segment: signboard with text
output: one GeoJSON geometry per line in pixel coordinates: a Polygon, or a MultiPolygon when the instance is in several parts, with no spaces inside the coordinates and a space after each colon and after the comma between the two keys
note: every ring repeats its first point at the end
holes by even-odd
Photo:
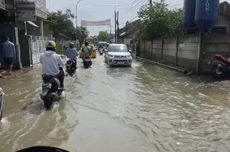
{"type": "Polygon", "coordinates": [[[111,19],[106,19],[108,20],[96,21],[88,21],[82,20],[81,22],[81,26],[85,27],[88,26],[103,26],[107,25],[110,26],[111,24],[111,19]]]}
{"type": "Polygon", "coordinates": [[[22,1],[18,2],[20,1],[16,2],[17,16],[18,21],[36,21],[36,10],[35,3],[33,2],[20,2],[22,1]]]}

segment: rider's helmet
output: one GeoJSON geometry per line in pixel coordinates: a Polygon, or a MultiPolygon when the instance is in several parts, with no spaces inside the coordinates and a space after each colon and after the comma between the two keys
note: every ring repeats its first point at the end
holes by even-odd
{"type": "Polygon", "coordinates": [[[69,45],[70,48],[74,48],[74,43],[70,42],[69,45]]]}
{"type": "Polygon", "coordinates": [[[87,41],[85,41],[85,46],[88,46],[89,44],[89,42],[87,41]]]}
{"type": "Polygon", "coordinates": [[[46,45],[46,50],[50,50],[55,51],[56,49],[56,43],[53,41],[48,41],[48,43],[46,45]]]}

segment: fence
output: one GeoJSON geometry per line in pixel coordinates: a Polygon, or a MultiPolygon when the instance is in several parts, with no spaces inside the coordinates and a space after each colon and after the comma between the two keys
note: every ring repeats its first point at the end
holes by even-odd
{"type": "Polygon", "coordinates": [[[43,38],[40,36],[31,36],[30,41],[32,56],[32,63],[34,64],[39,63],[40,54],[45,50],[45,45],[48,40],[51,40],[48,38],[43,38]]]}
{"type": "Polygon", "coordinates": [[[170,38],[166,38],[158,39],[151,41],[141,41],[139,45],[139,56],[148,59],[155,61],[160,62],[177,67],[182,68],[189,71],[193,71],[197,73],[206,73],[210,71],[210,62],[215,54],[222,54],[228,56],[230,55],[230,36],[226,35],[186,35],[180,37],[170,38]]]}

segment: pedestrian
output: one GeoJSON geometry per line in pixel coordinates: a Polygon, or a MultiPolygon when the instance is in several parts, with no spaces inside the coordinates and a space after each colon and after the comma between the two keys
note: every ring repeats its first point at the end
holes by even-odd
{"type": "Polygon", "coordinates": [[[2,51],[3,49],[3,58],[4,62],[7,67],[8,71],[7,71],[10,76],[12,74],[13,64],[16,57],[16,54],[15,47],[14,43],[10,41],[8,36],[7,35],[4,39],[3,47],[2,51]]]}

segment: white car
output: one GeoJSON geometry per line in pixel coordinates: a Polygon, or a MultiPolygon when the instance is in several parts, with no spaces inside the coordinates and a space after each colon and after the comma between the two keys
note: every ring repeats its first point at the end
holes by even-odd
{"type": "Polygon", "coordinates": [[[105,54],[105,60],[107,64],[111,66],[114,65],[124,65],[131,66],[132,64],[132,58],[131,54],[128,50],[127,46],[124,44],[110,44],[106,53],[105,54]]]}

